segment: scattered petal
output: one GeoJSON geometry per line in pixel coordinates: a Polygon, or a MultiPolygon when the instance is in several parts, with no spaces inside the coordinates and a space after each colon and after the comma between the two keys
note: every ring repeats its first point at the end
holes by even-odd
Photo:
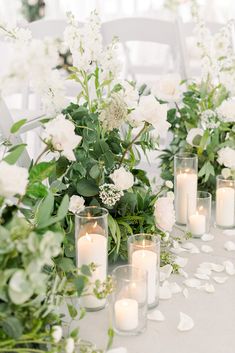
{"type": "Polygon", "coordinates": [[[195,246],[196,245],[191,242],[187,242],[183,244],[182,247],[187,250],[190,250],[195,247],[195,246]]]}
{"type": "Polygon", "coordinates": [[[204,262],[200,264],[199,267],[203,269],[213,270],[212,269],[213,267],[213,263],[208,262],[204,262]]]}
{"type": "Polygon", "coordinates": [[[214,235],[213,235],[209,233],[207,233],[203,234],[203,236],[201,238],[201,240],[206,241],[204,242],[210,241],[214,239],[214,235]]]}
{"type": "Polygon", "coordinates": [[[212,270],[216,272],[222,272],[224,270],[224,266],[219,264],[212,263],[212,270]]]}
{"type": "Polygon", "coordinates": [[[189,292],[187,288],[184,288],[183,293],[184,297],[187,299],[189,295],[189,292]]]}
{"type": "Polygon", "coordinates": [[[211,246],[207,245],[202,245],[201,247],[201,251],[207,253],[213,252],[213,248],[211,246]]]}
{"type": "Polygon", "coordinates": [[[184,284],[187,286],[191,288],[195,288],[199,289],[201,285],[201,281],[199,279],[191,278],[190,278],[186,280],[185,279],[184,284]]]}
{"type": "Polygon", "coordinates": [[[160,285],[159,292],[159,298],[162,299],[170,299],[172,297],[172,293],[170,288],[169,283],[168,281],[165,281],[161,287],[160,285]]]}
{"type": "Polygon", "coordinates": [[[181,274],[184,278],[188,278],[188,273],[181,268],[178,270],[179,274],[181,274]]]}
{"type": "Polygon", "coordinates": [[[235,230],[233,229],[226,229],[228,230],[224,230],[223,233],[224,235],[231,236],[235,236],[235,230]]]}
{"type": "Polygon", "coordinates": [[[224,248],[228,251],[235,251],[235,243],[232,241],[227,241],[226,243],[225,241],[224,248]]]}
{"type": "Polygon", "coordinates": [[[175,260],[175,263],[182,268],[183,267],[185,267],[188,261],[188,259],[186,258],[181,257],[177,256],[175,260]]]}
{"type": "Polygon", "coordinates": [[[203,273],[195,273],[194,276],[199,279],[204,280],[209,280],[210,279],[208,275],[203,273]]]}
{"type": "Polygon", "coordinates": [[[162,282],[166,280],[168,277],[169,279],[169,277],[173,270],[173,267],[169,264],[166,265],[160,268],[160,281],[162,282]]]}
{"type": "Polygon", "coordinates": [[[164,321],[165,319],[165,318],[161,311],[159,310],[155,310],[153,311],[148,313],[148,316],[147,316],[149,320],[156,321],[164,321]]]}
{"type": "Polygon", "coordinates": [[[199,267],[198,269],[197,267],[197,273],[199,274],[206,275],[210,276],[212,272],[210,269],[204,268],[199,267]]]}
{"type": "Polygon", "coordinates": [[[235,275],[235,269],[234,265],[231,261],[227,260],[228,261],[224,261],[223,264],[225,268],[225,270],[228,275],[235,275]]]}
{"type": "Polygon", "coordinates": [[[227,276],[221,277],[217,277],[219,276],[215,277],[217,276],[213,277],[213,278],[215,281],[216,282],[220,284],[222,284],[226,282],[228,278],[227,276]]]}
{"type": "Polygon", "coordinates": [[[215,289],[213,285],[214,284],[206,283],[205,284],[203,287],[207,293],[214,293],[215,291],[215,289]]]}
{"type": "Polygon", "coordinates": [[[171,282],[173,283],[170,283],[170,287],[172,294],[176,294],[182,292],[182,288],[175,282],[171,282]]]}
{"type": "Polygon", "coordinates": [[[190,330],[194,327],[194,323],[191,317],[181,312],[180,313],[180,321],[177,327],[178,330],[182,331],[186,331],[190,330]]]}

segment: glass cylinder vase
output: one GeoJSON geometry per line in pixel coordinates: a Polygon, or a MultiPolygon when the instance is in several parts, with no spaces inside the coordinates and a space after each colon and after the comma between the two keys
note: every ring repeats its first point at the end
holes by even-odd
{"type": "Polygon", "coordinates": [[[144,234],[140,234],[129,236],[128,241],[128,260],[130,264],[147,272],[148,298],[147,300],[148,304],[148,308],[151,309],[157,306],[159,302],[159,294],[160,260],[160,238],[156,235],[146,234],[142,233],[144,234]]]}
{"type": "Polygon", "coordinates": [[[179,225],[187,225],[187,217],[188,209],[194,210],[196,206],[197,188],[197,180],[198,162],[198,158],[196,154],[184,153],[174,155],[174,184],[175,200],[176,222],[179,225]]]}
{"type": "Polygon", "coordinates": [[[208,233],[209,233],[210,229],[211,215],[211,207],[212,197],[210,193],[202,191],[198,191],[197,194],[195,209],[189,208],[188,207],[188,211],[187,230],[192,233],[192,236],[196,238],[200,238],[203,234],[208,233]]]}
{"type": "Polygon", "coordinates": [[[118,334],[127,336],[140,334],[146,329],[147,323],[147,273],[143,270],[130,265],[122,265],[124,266],[119,266],[112,271],[113,287],[114,289],[111,296],[111,304],[112,324],[114,331],[118,334]]]}
{"type": "Polygon", "coordinates": [[[218,175],[216,181],[216,225],[220,228],[224,229],[228,229],[235,228],[235,180],[230,178],[226,179],[221,175],[218,175]]]}
{"type": "Polygon", "coordinates": [[[98,207],[85,207],[83,210],[76,214],[75,235],[77,268],[79,268],[83,265],[89,265],[93,262],[96,266],[96,270],[92,272],[92,276],[89,279],[89,284],[84,294],[80,299],[80,305],[90,311],[96,311],[101,309],[105,306],[106,300],[96,298],[94,294],[93,295],[94,284],[96,280],[103,282],[106,280],[107,276],[108,250],[108,212],[106,209],[98,207]]]}

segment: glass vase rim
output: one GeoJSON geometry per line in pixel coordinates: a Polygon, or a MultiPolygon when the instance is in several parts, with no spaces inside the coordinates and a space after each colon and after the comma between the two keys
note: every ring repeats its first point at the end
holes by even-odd
{"type": "Polygon", "coordinates": [[[92,219],[97,219],[102,218],[106,216],[108,216],[109,213],[107,209],[103,207],[95,206],[85,206],[84,208],[79,211],[75,213],[75,215],[77,218],[92,219]],[[83,212],[88,209],[95,210],[99,210],[103,213],[102,214],[94,216],[92,215],[82,215],[83,212]]]}
{"type": "Polygon", "coordinates": [[[221,174],[217,175],[216,178],[217,180],[221,180],[225,182],[228,181],[226,182],[231,182],[235,183],[235,179],[234,178],[230,176],[229,178],[226,178],[221,174]]]}
{"type": "Polygon", "coordinates": [[[114,268],[111,273],[112,277],[117,278],[118,278],[123,282],[143,282],[143,281],[147,282],[148,277],[146,276],[148,275],[147,271],[142,269],[142,268],[137,267],[130,264],[123,264],[125,265],[120,265],[114,268]],[[116,270],[117,271],[125,268],[127,269],[134,269],[134,271],[136,271],[140,273],[141,277],[136,279],[135,276],[131,276],[130,278],[124,278],[119,275],[116,274],[116,270]]]}
{"type": "Polygon", "coordinates": [[[197,190],[197,199],[212,199],[212,194],[210,192],[202,190],[197,190]],[[198,196],[201,194],[201,195],[203,194],[208,196],[201,196],[203,197],[198,196]]]}
{"type": "Polygon", "coordinates": [[[184,159],[182,158],[187,159],[198,159],[198,155],[196,153],[186,152],[179,152],[181,153],[176,153],[174,156],[174,158],[178,158],[179,159],[181,158],[184,159]]]}
{"type": "Polygon", "coordinates": [[[133,234],[128,237],[128,242],[131,242],[131,240],[135,240],[137,237],[144,236],[148,236],[152,239],[155,239],[153,240],[152,240],[154,244],[159,244],[161,240],[160,236],[156,234],[144,233],[136,233],[138,234],[133,234]]]}

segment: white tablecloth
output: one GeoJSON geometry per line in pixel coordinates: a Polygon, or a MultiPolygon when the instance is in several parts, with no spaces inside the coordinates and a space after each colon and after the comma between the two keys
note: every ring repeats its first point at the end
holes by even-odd
{"type": "MultiPolygon", "coordinates": [[[[148,326],[146,332],[138,336],[128,337],[124,337],[116,335],[114,339],[113,347],[126,347],[129,353],[235,353],[235,276],[229,276],[228,280],[223,284],[218,284],[213,280],[211,275],[211,282],[215,287],[215,293],[206,293],[205,291],[189,288],[189,296],[186,300],[182,293],[174,294],[171,300],[160,300],[159,309],[165,315],[166,320],[162,322],[148,321],[148,326]],[[176,329],[179,322],[179,314],[180,310],[193,318],[195,325],[191,331],[181,332],[176,329]]],[[[213,253],[208,254],[201,252],[198,254],[181,253],[179,256],[190,258],[185,268],[191,278],[201,262],[208,262],[221,263],[229,258],[235,265],[235,251],[228,252],[224,248],[224,243],[229,240],[235,241],[235,236],[224,235],[222,231],[217,229],[212,229],[211,232],[216,237],[211,242],[205,242],[196,239],[192,240],[199,248],[203,245],[210,245],[214,249],[213,253]]],[[[87,313],[85,318],[79,323],[81,338],[90,340],[98,345],[97,347],[104,348],[107,341],[107,332],[109,325],[109,319],[108,308],[101,311],[93,313],[87,313]]],[[[179,275],[172,275],[168,281],[175,281],[180,284],[186,279],[179,275]]],[[[214,272],[214,276],[226,276],[225,272],[219,273],[214,272]]]]}

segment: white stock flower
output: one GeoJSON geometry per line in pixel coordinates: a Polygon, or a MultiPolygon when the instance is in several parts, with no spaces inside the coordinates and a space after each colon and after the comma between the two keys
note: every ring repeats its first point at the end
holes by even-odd
{"type": "Polygon", "coordinates": [[[222,104],[217,108],[217,112],[219,116],[220,120],[221,120],[224,122],[235,122],[235,99],[230,99],[222,102],[222,104]]]}
{"type": "Polygon", "coordinates": [[[119,167],[121,168],[117,169],[109,176],[112,181],[113,181],[116,188],[121,191],[126,190],[132,187],[134,183],[134,178],[133,174],[125,169],[124,167],[119,167]]]}
{"type": "Polygon", "coordinates": [[[82,137],[75,134],[75,128],[74,124],[67,119],[61,114],[56,117],[56,118],[45,124],[45,130],[43,133],[42,137],[45,143],[52,145],[54,151],[58,151],[59,152],[70,161],[75,161],[76,159],[73,151],[78,145],[82,141],[82,137]]]}
{"type": "Polygon", "coordinates": [[[68,353],[73,353],[75,348],[75,346],[74,339],[71,337],[70,337],[66,339],[65,348],[65,352],[68,353]]]}
{"type": "Polygon", "coordinates": [[[52,337],[55,343],[57,343],[61,340],[63,332],[62,329],[62,327],[58,325],[56,325],[52,327],[52,337]]]}
{"type": "Polygon", "coordinates": [[[180,101],[181,97],[184,87],[180,85],[181,81],[181,78],[179,74],[175,73],[176,74],[169,74],[160,76],[157,83],[152,87],[151,92],[154,96],[161,100],[169,102],[176,102],[180,101]]]}
{"type": "Polygon", "coordinates": [[[196,137],[200,139],[203,135],[204,133],[203,129],[197,128],[192,128],[188,133],[186,140],[188,144],[190,144],[192,146],[197,146],[200,144],[200,140],[198,141],[197,139],[195,142],[195,139],[196,137]]]}
{"type": "Polygon", "coordinates": [[[27,183],[28,185],[28,170],[25,168],[20,167],[15,165],[11,165],[5,162],[6,161],[1,161],[3,162],[0,162],[0,195],[4,197],[9,197],[17,195],[24,195],[26,191],[27,183]]]}
{"type": "Polygon", "coordinates": [[[224,147],[218,151],[218,158],[217,160],[220,165],[224,165],[225,167],[235,169],[235,149],[233,149],[229,147],[224,147]]]}
{"type": "Polygon", "coordinates": [[[69,211],[73,213],[73,214],[77,214],[76,213],[84,208],[85,201],[83,197],[77,195],[73,195],[70,199],[69,206],[69,211]]]}
{"type": "Polygon", "coordinates": [[[156,200],[154,207],[155,208],[154,213],[156,225],[164,231],[168,231],[168,232],[172,231],[173,226],[175,223],[174,199],[170,197],[161,197],[156,200]]]}

